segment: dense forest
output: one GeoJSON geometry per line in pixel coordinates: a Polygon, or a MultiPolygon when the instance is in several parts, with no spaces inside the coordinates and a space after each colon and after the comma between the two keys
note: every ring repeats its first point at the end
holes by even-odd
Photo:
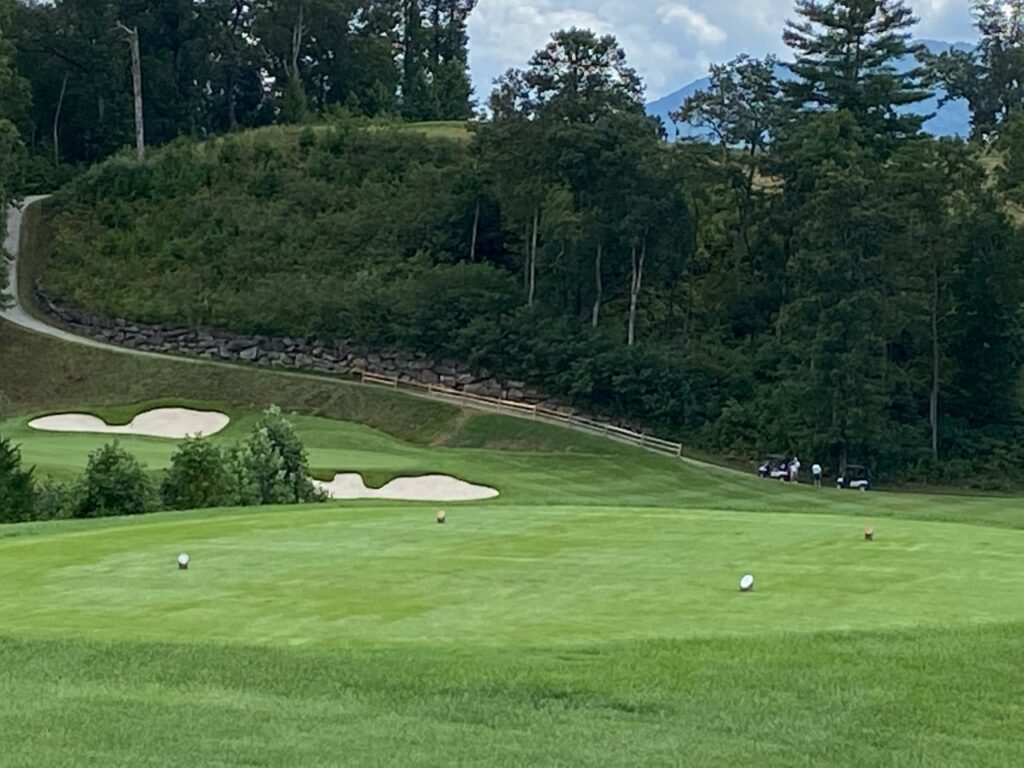
{"type": "MultiPolygon", "coordinates": [[[[415,24],[375,3],[356,14],[370,26],[342,25],[347,46],[389,40],[378,74],[363,73],[373,56],[319,60],[320,34],[296,34],[295,11],[332,29],[331,2],[146,3],[147,13],[125,18],[153,48],[167,35],[144,32],[159,7],[190,8],[194,24],[211,14],[221,35],[231,30],[229,7],[246,14],[246,33],[202,39],[200,57],[161,53],[146,97],[158,142],[179,138],[140,163],[133,152],[96,165],[63,188],[54,207],[55,251],[41,288],[60,301],[101,313],[285,335],[333,337],[454,357],[539,386],[589,410],[604,412],[725,455],[791,451],[839,470],[848,460],[869,464],[882,479],[1009,487],[1024,484],[1024,416],[1021,386],[1024,247],[1018,228],[1024,191],[1024,1],[975,0],[979,43],[974,51],[931,56],[912,47],[913,13],[900,0],[799,0],[784,31],[793,79],[779,82],[774,60],[743,56],[711,69],[711,87],[680,105],[674,119],[705,127],[717,141],[666,143],[664,126],[645,115],[643,84],[614,38],[578,29],[559,31],[525,66],[500,77],[487,101],[486,118],[443,133],[402,126],[396,119],[464,118],[470,111],[465,65],[465,5],[417,5],[415,24]],[[972,107],[972,140],[937,140],[922,132],[923,118],[907,111],[940,86],[972,107]],[[408,29],[416,29],[413,63],[403,56],[408,29]],[[906,72],[894,63],[916,53],[921,67],[906,72]],[[176,80],[175,65],[211,68],[176,80]],[[434,31],[455,28],[442,55],[434,31]],[[241,72],[260,73],[247,100],[241,72]],[[273,122],[305,125],[235,132],[273,122]],[[153,106],[165,84],[169,106],[153,106]],[[437,62],[454,62],[450,80],[437,62]]],[[[54,44],[47,23],[86,3],[58,2],[51,8],[8,8],[0,78],[22,78],[23,117],[10,120],[37,166],[42,148],[78,162],[99,158],[132,141],[131,85],[123,39],[108,37],[116,131],[88,147],[46,139],[61,70],[29,64],[54,44]]],[[[66,116],[96,127],[95,95],[84,90],[66,116]]]]}
{"type": "Polygon", "coordinates": [[[6,39],[4,57],[17,74],[16,87],[5,91],[2,114],[18,126],[25,144],[35,155],[59,163],[88,163],[108,156],[133,141],[133,85],[130,65],[132,34],[138,35],[146,139],[159,145],[179,136],[204,137],[231,130],[283,122],[300,122],[310,114],[344,110],[360,115],[393,115],[415,120],[467,119],[471,114],[471,89],[467,68],[467,22],[476,0],[58,0],[48,3],[0,0],[0,33],[6,39]]]}

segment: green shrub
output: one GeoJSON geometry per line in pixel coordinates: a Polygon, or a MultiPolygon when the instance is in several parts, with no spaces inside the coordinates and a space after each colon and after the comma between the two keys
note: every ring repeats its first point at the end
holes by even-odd
{"type": "Polygon", "coordinates": [[[74,484],[63,484],[50,481],[45,481],[38,486],[36,494],[36,502],[35,519],[43,521],[67,519],[73,517],[77,506],[77,495],[78,487],[74,484]]]}
{"type": "Polygon", "coordinates": [[[187,438],[178,448],[172,458],[171,466],[162,484],[161,496],[164,507],[170,509],[197,509],[221,506],[233,503],[231,491],[232,485],[224,452],[208,438],[187,438]]]}
{"type": "Polygon", "coordinates": [[[115,442],[101,448],[90,455],[86,470],[78,485],[74,516],[84,518],[141,514],[154,511],[156,504],[156,496],[152,483],[137,460],[115,442]]]}
{"type": "Polygon", "coordinates": [[[235,503],[242,505],[251,504],[288,504],[321,500],[322,496],[316,489],[309,477],[308,459],[304,446],[291,425],[275,405],[264,412],[246,442],[231,453],[228,470],[235,476],[234,485],[235,503]]]}
{"type": "Polygon", "coordinates": [[[27,521],[33,519],[35,506],[34,484],[31,470],[22,470],[20,450],[11,443],[10,439],[0,437],[0,523],[14,523],[27,521]]]}

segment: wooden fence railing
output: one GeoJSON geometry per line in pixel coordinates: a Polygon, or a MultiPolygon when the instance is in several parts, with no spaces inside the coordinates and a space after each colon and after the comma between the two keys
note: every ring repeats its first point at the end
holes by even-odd
{"type": "Polygon", "coordinates": [[[597,421],[564,411],[498,398],[464,392],[441,385],[404,380],[367,372],[361,372],[362,383],[395,389],[413,391],[436,399],[470,407],[553,423],[638,446],[659,453],[682,457],[682,444],[662,439],[613,425],[597,421]]]}

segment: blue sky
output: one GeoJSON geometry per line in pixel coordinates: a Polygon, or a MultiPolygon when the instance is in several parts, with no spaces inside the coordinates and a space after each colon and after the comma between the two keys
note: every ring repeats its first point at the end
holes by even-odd
{"type": "MultiPolygon", "coordinates": [[[[784,52],[781,36],[784,20],[792,16],[793,0],[480,0],[470,20],[470,63],[478,97],[483,100],[490,91],[493,79],[511,66],[524,66],[532,52],[543,45],[551,31],[573,25],[615,34],[626,49],[630,61],[644,78],[652,100],[704,75],[710,62],[726,61],[743,52],[759,55],[784,52]]],[[[909,3],[921,20],[914,37],[949,41],[974,40],[967,0],[913,0],[909,3]]]]}

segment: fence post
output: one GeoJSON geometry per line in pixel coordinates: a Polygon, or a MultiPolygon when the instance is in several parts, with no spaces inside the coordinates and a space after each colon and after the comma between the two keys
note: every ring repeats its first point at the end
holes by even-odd
{"type": "Polygon", "coordinates": [[[678,458],[682,458],[682,444],[680,443],[677,448],[676,454],[678,458]]]}

